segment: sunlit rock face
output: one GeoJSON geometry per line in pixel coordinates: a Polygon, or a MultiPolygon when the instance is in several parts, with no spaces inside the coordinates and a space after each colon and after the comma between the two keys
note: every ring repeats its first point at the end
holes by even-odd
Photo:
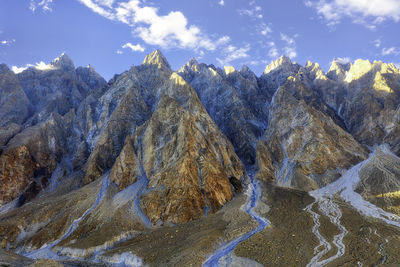
{"type": "Polygon", "coordinates": [[[363,196],[363,198],[390,212],[400,215],[400,159],[396,155],[392,154],[387,146],[381,146],[375,150],[374,155],[370,161],[362,167],[359,173],[360,181],[355,191],[359,193],[363,196]]]}
{"type": "MultiPolygon", "coordinates": [[[[399,140],[393,136],[392,131],[396,131],[398,120],[396,113],[400,102],[399,98],[400,94],[400,71],[392,64],[387,64],[376,61],[372,63],[367,60],[358,60],[346,68],[342,69],[340,78],[335,78],[343,83],[346,92],[342,98],[342,103],[337,109],[339,114],[344,120],[348,129],[357,140],[363,144],[371,146],[377,143],[382,143],[386,141],[393,144],[393,139],[399,140]]],[[[336,68],[332,65],[331,69],[336,68]]],[[[336,77],[331,75],[332,79],[336,77]]]]}
{"type": "Polygon", "coordinates": [[[156,50],[145,58],[141,66],[134,67],[111,81],[101,97],[98,106],[90,109],[98,118],[97,122],[91,122],[92,128],[88,127],[86,140],[90,154],[87,161],[83,183],[87,184],[97,179],[111,168],[110,178],[122,190],[144,176],[149,180],[148,192],[143,194],[141,200],[143,210],[152,222],[180,222],[192,220],[203,216],[207,209],[214,213],[233,197],[235,190],[240,191],[240,181],[244,176],[244,169],[231,144],[225,138],[208,114],[193,88],[180,76],[172,71],[167,61],[160,51],[156,50]]]}
{"type": "Polygon", "coordinates": [[[267,99],[262,93],[258,85],[258,78],[245,66],[241,71],[237,71],[231,67],[228,67],[224,70],[218,69],[211,65],[199,64],[196,60],[192,59],[185,65],[178,72],[187,82],[191,84],[196,91],[201,101],[216,124],[232,143],[236,151],[246,164],[253,164],[255,160],[255,145],[256,141],[261,135],[265,128],[267,116],[267,99]]]}
{"type": "Polygon", "coordinates": [[[267,95],[270,100],[274,93],[279,87],[285,83],[288,77],[296,75],[300,68],[299,64],[291,62],[290,58],[285,56],[281,56],[281,57],[274,61],[269,64],[266,68],[264,72],[260,77],[259,83],[264,95],[267,95]]]}
{"type": "Polygon", "coordinates": [[[196,93],[190,85],[178,75],[173,73],[166,87],[150,120],[137,130],[134,138],[134,146],[143,167],[144,174],[149,180],[148,191],[142,197],[141,206],[152,222],[162,221],[181,222],[202,217],[207,210],[214,212],[221,208],[224,204],[232,198],[235,190],[239,192],[241,188],[234,188],[244,177],[244,169],[231,144],[226,139],[209,116],[198,98],[196,93]]]}
{"type": "Polygon", "coordinates": [[[355,141],[351,135],[335,124],[332,118],[308,104],[302,99],[298,99],[291,93],[291,82],[289,81],[279,88],[272,99],[269,116],[269,124],[262,140],[258,142],[257,158],[259,172],[256,176],[260,179],[275,183],[281,186],[296,188],[309,191],[329,184],[340,176],[340,169],[345,169],[366,158],[367,152],[355,141]]]}

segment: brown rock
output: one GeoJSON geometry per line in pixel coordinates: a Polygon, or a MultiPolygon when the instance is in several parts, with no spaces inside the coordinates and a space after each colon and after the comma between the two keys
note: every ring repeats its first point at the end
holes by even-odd
{"type": "Polygon", "coordinates": [[[159,220],[177,223],[200,218],[204,213],[203,209],[208,206],[214,213],[232,198],[233,194],[229,178],[240,180],[244,173],[242,165],[233,150],[232,146],[220,132],[203,107],[192,87],[179,76],[174,73],[171,77],[170,88],[165,91],[167,95],[162,96],[157,108],[149,122],[137,129],[134,139],[137,156],[142,162],[144,171],[149,181],[148,192],[142,196],[141,207],[153,223],[159,220]]]}
{"type": "Polygon", "coordinates": [[[293,187],[308,191],[325,185],[340,177],[337,168],[347,168],[366,158],[367,153],[353,138],[340,127],[335,124],[331,118],[320,111],[306,104],[304,100],[298,100],[287,90],[288,82],[275,93],[270,110],[270,117],[269,126],[264,138],[258,145],[259,170],[258,179],[270,180],[271,176],[275,177],[275,183],[282,186],[293,187]]]}
{"type": "Polygon", "coordinates": [[[139,176],[141,175],[137,165],[137,159],[133,147],[130,137],[126,137],[123,149],[117,158],[111,170],[110,176],[110,180],[117,184],[121,190],[134,183],[135,183],[139,176]]]}

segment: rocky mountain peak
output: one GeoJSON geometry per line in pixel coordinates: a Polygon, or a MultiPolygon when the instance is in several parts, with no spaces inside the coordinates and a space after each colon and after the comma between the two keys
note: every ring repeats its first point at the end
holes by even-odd
{"type": "Polygon", "coordinates": [[[55,58],[50,64],[56,68],[61,68],[67,70],[74,70],[75,68],[74,64],[70,57],[65,53],[62,53],[60,57],[55,58]]]}
{"type": "Polygon", "coordinates": [[[240,71],[240,74],[244,77],[248,79],[255,80],[255,81],[257,80],[257,76],[254,73],[247,65],[243,65],[240,71]]]}
{"type": "Polygon", "coordinates": [[[275,60],[270,63],[266,68],[264,72],[264,74],[267,74],[279,68],[287,68],[292,65],[292,63],[289,57],[282,55],[282,56],[275,60]]]}
{"type": "Polygon", "coordinates": [[[310,61],[307,61],[305,68],[304,68],[309,75],[312,80],[316,79],[321,80],[327,80],[327,78],[325,74],[322,69],[318,63],[314,63],[310,61]]]}
{"type": "Polygon", "coordinates": [[[178,70],[179,73],[183,72],[187,72],[191,70],[195,72],[198,72],[200,68],[199,69],[199,64],[197,60],[195,58],[191,58],[189,61],[178,70]]]}
{"type": "Polygon", "coordinates": [[[346,62],[335,59],[336,60],[333,60],[329,70],[328,71],[327,76],[332,79],[334,80],[338,80],[343,81],[345,77],[345,73],[350,69],[351,65],[351,63],[350,62],[346,62]]]}
{"type": "Polygon", "coordinates": [[[9,70],[8,66],[5,64],[0,64],[0,74],[2,74],[8,72],[9,70]]]}
{"type": "Polygon", "coordinates": [[[345,81],[349,83],[360,78],[372,70],[374,66],[374,64],[373,64],[368,60],[357,59],[353,64],[351,64],[349,69],[346,75],[345,81]]]}
{"type": "Polygon", "coordinates": [[[228,75],[235,72],[237,70],[232,66],[224,66],[224,69],[225,75],[228,75]]]}
{"type": "Polygon", "coordinates": [[[268,74],[275,71],[281,70],[287,73],[296,72],[297,72],[299,66],[297,63],[293,62],[292,62],[290,58],[284,55],[282,55],[282,56],[275,60],[270,63],[266,68],[264,72],[264,74],[268,74]]]}
{"type": "Polygon", "coordinates": [[[161,52],[161,51],[157,49],[153,52],[147,55],[144,60],[142,64],[145,65],[155,65],[159,68],[161,68],[165,67],[169,69],[170,69],[170,66],[167,60],[161,52]]]}

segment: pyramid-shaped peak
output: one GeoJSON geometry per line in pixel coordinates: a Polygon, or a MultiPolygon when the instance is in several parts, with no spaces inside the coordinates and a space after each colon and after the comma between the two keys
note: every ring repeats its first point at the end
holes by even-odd
{"type": "Polygon", "coordinates": [[[144,60],[142,64],[145,65],[157,65],[158,67],[159,68],[166,67],[170,69],[170,66],[167,60],[159,49],[156,49],[155,51],[147,55],[144,60]]]}
{"type": "Polygon", "coordinates": [[[243,72],[252,72],[250,68],[246,65],[243,65],[240,71],[243,72]]]}
{"type": "Polygon", "coordinates": [[[306,69],[312,69],[317,68],[315,69],[320,69],[320,67],[319,63],[311,62],[313,61],[308,60],[306,63],[306,69]]]}
{"type": "Polygon", "coordinates": [[[267,74],[276,69],[282,69],[285,71],[291,71],[293,68],[293,64],[290,58],[284,55],[282,55],[282,56],[275,60],[270,63],[266,68],[264,72],[264,74],[267,74]]]}
{"type": "Polygon", "coordinates": [[[68,70],[74,70],[75,68],[74,64],[70,57],[65,53],[62,53],[59,57],[55,58],[50,64],[55,67],[58,68],[62,68],[68,70]]]}

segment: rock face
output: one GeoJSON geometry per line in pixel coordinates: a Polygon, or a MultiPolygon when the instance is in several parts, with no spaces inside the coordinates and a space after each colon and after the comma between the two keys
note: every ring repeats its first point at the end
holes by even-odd
{"type": "Polygon", "coordinates": [[[0,67],[0,128],[4,131],[9,127],[4,127],[12,123],[18,124],[22,124],[29,114],[30,103],[27,97],[22,89],[19,81],[14,73],[8,69],[7,65],[1,64],[0,67]]]}
{"type": "Polygon", "coordinates": [[[341,75],[330,75],[334,78],[343,83],[345,90],[345,95],[341,100],[342,105],[338,107],[338,113],[344,120],[350,132],[361,143],[371,146],[377,143],[380,144],[387,140],[392,143],[396,143],[393,131],[395,131],[398,124],[397,111],[400,101],[400,71],[392,64],[387,64],[376,61],[372,63],[367,60],[358,60],[348,66],[344,67],[331,66],[331,74],[335,68],[341,75]]]}
{"type": "Polygon", "coordinates": [[[143,165],[143,170],[149,181],[149,191],[142,196],[142,208],[152,222],[160,220],[164,221],[181,222],[202,217],[209,209],[214,212],[221,208],[224,204],[232,198],[235,189],[229,181],[234,180],[240,181],[244,176],[244,170],[239,159],[235,154],[232,145],[227,141],[205,110],[192,87],[188,84],[177,74],[173,73],[152,117],[147,123],[138,129],[134,137],[135,149],[143,165]]]}
{"type": "Polygon", "coordinates": [[[346,169],[367,157],[367,152],[355,141],[351,135],[335,124],[333,120],[322,112],[309,105],[302,99],[295,98],[290,92],[291,83],[297,78],[289,78],[288,82],[277,90],[271,103],[268,129],[265,133],[263,139],[259,141],[257,152],[258,156],[259,178],[265,180],[272,181],[278,185],[297,188],[305,190],[312,190],[326,185],[340,176],[338,168],[346,169]]]}
{"type": "Polygon", "coordinates": [[[243,159],[246,164],[253,164],[255,160],[255,145],[256,141],[261,135],[265,128],[265,124],[267,116],[267,99],[260,90],[257,77],[246,66],[240,71],[227,68],[226,70],[218,69],[212,65],[198,64],[196,60],[192,59],[184,66],[178,72],[184,79],[194,87],[200,99],[210,115],[217,125],[233,144],[238,155],[243,159]]]}
{"type": "Polygon", "coordinates": [[[360,193],[365,199],[386,210],[400,215],[400,159],[396,155],[392,154],[387,146],[380,146],[375,150],[374,155],[370,161],[362,167],[359,173],[360,181],[356,189],[356,192],[360,193]]]}
{"type": "Polygon", "coordinates": [[[0,174],[1,185],[0,202],[2,203],[10,201],[18,197],[21,204],[35,197],[41,190],[47,186],[50,178],[58,163],[67,154],[72,130],[72,123],[77,108],[90,90],[104,86],[105,82],[93,69],[84,70],[80,69],[76,71],[71,59],[64,54],[56,59],[44,69],[29,68],[16,76],[6,66],[2,65],[0,82],[2,87],[1,109],[7,118],[1,120],[0,134],[2,147],[0,174]]]}

